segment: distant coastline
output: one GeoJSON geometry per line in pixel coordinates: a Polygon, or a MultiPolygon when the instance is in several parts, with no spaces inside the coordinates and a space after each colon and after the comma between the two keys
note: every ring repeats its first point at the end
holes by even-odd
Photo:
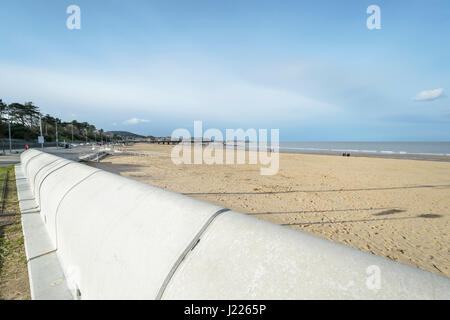
{"type": "MultiPolygon", "coordinates": [[[[436,161],[450,161],[450,142],[280,142],[279,152],[284,153],[307,154],[337,155],[350,154],[350,156],[380,158],[401,159],[436,161]]],[[[228,143],[226,147],[233,147],[233,143],[228,143]]]]}
{"type": "Polygon", "coordinates": [[[450,161],[450,142],[280,142],[280,152],[315,154],[324,154],[339,155],[343,153],[350,153],[351,156],[374,157],[382,158],[399,159],[429,160],[436,161],[450,161]]]}

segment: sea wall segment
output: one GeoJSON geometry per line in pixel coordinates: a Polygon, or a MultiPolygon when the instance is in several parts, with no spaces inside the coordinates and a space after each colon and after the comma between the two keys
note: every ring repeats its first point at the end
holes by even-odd
{"type": "Polygon", "coordinates": [[[21,155],[22,170],[30,185],[40,209],[40,214],[75,297],[83,299],[450,299],[450,279],[297,231],[149,185],[36,150],[28,150],[21,155]]]}

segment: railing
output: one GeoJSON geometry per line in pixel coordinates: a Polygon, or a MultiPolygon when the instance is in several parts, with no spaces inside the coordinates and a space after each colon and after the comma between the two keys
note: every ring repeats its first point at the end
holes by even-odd
{"type": "MultiPolygon", "coordinates": [[[[30,141],[14,139],[11,142],[11,149],[14,151],[21,151],[25,150],[25,149],[26,144],[29,148],[40,148],[42,144],[40,144],[35,141],[30,141]]],[[[10,145],[8,139],[0,139],[0,152],[2,153],[9,152],[10,145]]],[[[56,146],[56,142],[46,142],[45,144],[44,142],[44,147],[52,147],[56,146]]]]}

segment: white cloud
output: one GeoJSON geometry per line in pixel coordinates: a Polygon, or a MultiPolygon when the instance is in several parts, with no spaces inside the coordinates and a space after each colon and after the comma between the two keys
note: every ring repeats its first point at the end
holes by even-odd
{"type": "MultiPolygon", "coordinates": [[[[31,99],[39,105],[48,107],[75,106],[79,113],[86,110],[106,110],[110,112],[121,112],[145,114],[151,111],[154,115],[172,113],[180,117],[208,119],[255,120],[296,118],[307,119],[312,117],[325,116],[338,112],[339,108],[326,102],[318,100],[295,90],[289,90],[270,85],[252,82],[222,69],[209,69],[205,67],[193,67],[186,65],[177,65],[161,63],[146,69],[141,68],[142,72],[138,74],[125,71],[119,74],[96,73],[91,70],[70,70],[64,71],[24,66],[5,65],[0,63],[0,96],[4,97],[5,93],[17,100],[31,99]]],[[[128,120],[127,125],[143,123],[136,118],[128,120]]]]}
{"type": "Polygon", "coordinates": [[[443,88],[439,88],[439,89],[428,90],[422,91],[414,97],[413,96],[413,100],[418,101],[430,101],[435,100],[443,96],[444,90],[443,88]]]}
{"type": "Polygon", "coordinates": [[[128,120],[124,121],[124,124],[133,125],[141,124],[145,123],[149,123],[150,121],[148,120],[136,118],[135,117],[128,120]]]}

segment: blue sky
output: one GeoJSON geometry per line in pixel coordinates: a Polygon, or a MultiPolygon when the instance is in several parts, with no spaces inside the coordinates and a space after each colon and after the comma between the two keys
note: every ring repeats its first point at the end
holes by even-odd
{"type": "Polygon", "coordinates": [[[215,0],[155,1],[48,0],[42,1],[8,0],[0,3],[0,98],[9,102],[33,101],[43,112],[56,115],[67,121],[74,119],[91,122],[107,130],[127,130],[143,134],[168,135],[176,128],[192,128],[193,120],[204,120],[204,128],[280,128],[280,138],[285,141],[450,141],[450,41],[450,2],[446,0],[414,1],[391,0],[387,1],[344,0],[316,1],[215,0]],[[81,30],[70,30],[66,28],[67,6],[75,4],[81,8],[81,30]],[[381,8],[381,30],[368,30],[366,8],[374,3],[381,8]]]}

